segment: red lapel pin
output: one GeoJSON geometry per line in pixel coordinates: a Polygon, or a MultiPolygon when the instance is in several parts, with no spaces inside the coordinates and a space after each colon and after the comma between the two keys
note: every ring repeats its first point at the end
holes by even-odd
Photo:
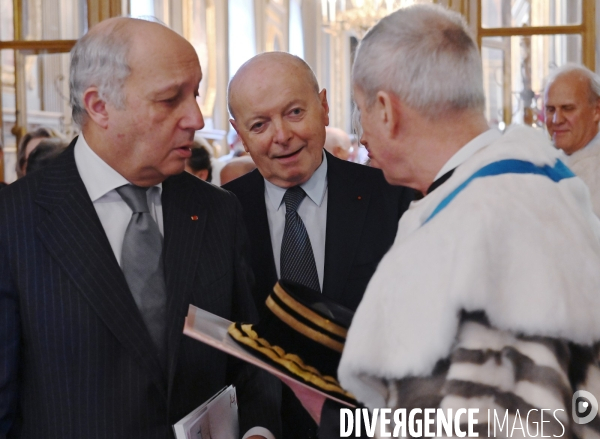
{"type": "Polygon", "coordinates": [[[191,219],[192,221],[196,221],[198,220],[198,216],[194,215],[192,217],[191,215],[191,219]]]}

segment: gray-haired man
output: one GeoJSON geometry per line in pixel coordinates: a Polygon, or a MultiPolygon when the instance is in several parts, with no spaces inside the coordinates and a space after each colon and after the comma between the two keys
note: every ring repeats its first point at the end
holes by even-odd
{"type": "MultiPolygon", "coordinates": [[[[488,410],[495,409],[498,416],[522,419],[530,432],[543,420],[544,435],[585,434],[585,428],[598,429],[595,423],[580,426],[571,420],[571,395],[580,386],[592,386],[599,372],[591,345],[600,340],[600,322],[597,315],[600,304],[600,222],[592,213],[585,185],[559,160],[560,155],[541,134],[528,127],[515,127],[504,134],[488,128],[484,115],[482,69],[478,48],[461,16],[442,7],[421,5],[399,10],[382,20],[366,34],[357,51],[353,72],[354,92],[364,131],[361,140],[389,182],[421,190],[425,198],[413,204],[400,220],[396,241],[378,266],[351,324],[338,373],[340,383],[368,408],[414,409],[479,409],[477,431],[481,437],[487,434],[488,410]]],[[[322,437],[339,437],[339,429],[323,433],[322,437]]],[[[396,427],[392,416],[388,413],[389,427],[396,427]]],[[[347,416],[344,431],[352,428],[347,416]]],[[[340,422],[339,409],[332,416],[340,422]]],[[[467,423],[466,414],[457,423],[467,423]]],[[[325,413],[323,424],[331,417],[325,413]]]]}
{"type": "Polygon", "coordinates": [[[172,425],[227,384],[235,383],[238,392],[241,434],[269,437],[279,434],[277,381],[181,334],[189,303],[232,320],[255,320],[256,312],[250,292],[251,273],[245,260],[246,238],[239,204],[233,196],[182,171],[196,132],[205,125],[196,100],[202,73],[194,48],[178,34],[159,24],[127,18],[114,18],[98,24],[74,46],[71,67],[71,98],[74,119],[81,125],[82,133],[53,163],[2,191],[0,201],[0,437],[91,438],[170,438],[172,425]]]}
{"type": "Polygon", "coordinates": [[[593,206],[596,215],[600,216],[600,137],[599,133],[600,109],[600,76],[583,66],[575,64],[567,64],[552,72],[547,81],[544,98],[546,126],[555,146],[561,149],[568,155],[567,164],[588,186],[591,192],[593,206]]]}

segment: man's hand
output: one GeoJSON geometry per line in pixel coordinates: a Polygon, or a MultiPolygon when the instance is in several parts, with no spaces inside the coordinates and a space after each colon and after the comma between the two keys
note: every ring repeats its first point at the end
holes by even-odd
{"type": "Polygon", "coordinates": [[[301,385],[296,381],[290,378],[285,378],[279,377],[281,381],[290,387],[303,406],[311,416],[318,426],[320,425],[321,413],[326,397],[306,387],[301,385]]]}

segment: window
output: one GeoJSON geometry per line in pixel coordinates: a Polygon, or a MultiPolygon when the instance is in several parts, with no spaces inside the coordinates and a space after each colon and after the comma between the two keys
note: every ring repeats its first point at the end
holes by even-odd
{"type": "Polygon", "coordinates": [[[256,54],[256,41],[254,11],[254,2],[250,0],[230,0],[228,5],[229,9],[229,78],[232,78],[242,64],[251,58],[256,54]]]}
{"type": "Polygon", "coordinates": [[[42,125],[57,129],[68,135],[74,133],[74,128],[70,121],[70,109],[68,100],[69,52],[76,40],[87,31],[88,23],[87,17],[88,7],[86,0],[0,0],[0,77],[1,81],[0,106],[0,141],[4,146],[4,169],[0,169],[0,179],[11,183],[15,178],[16,148],[18,142],[23,134],[42,125]]]}
{"type": "Polygon", "coordinates": [[[302,21],[301,0],[290,0],[289,21],[289,52],[301,58],[304,58],[304,40],[302,21]]]}
{"type": "Polygon", "coordinates": [[[595,69],[594,39],[595,33],[594,0],[479,0],[478,37],[482,55],[486,101],[486,114],[491,124],[502,129],[512,123],[520,123],[540,127],[544,126],[543,97],[544,81],[552,69],[568,62],[582,63],[591,69],[595,69]]]}

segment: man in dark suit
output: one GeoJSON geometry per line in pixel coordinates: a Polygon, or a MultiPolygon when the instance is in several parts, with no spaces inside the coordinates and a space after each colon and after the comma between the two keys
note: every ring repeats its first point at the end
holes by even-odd
{"type": "MultiPolygon", "coordinates": [[[[256,280],[253,292],[260,314],[265,308],[265,300],[279,277],[291,278],[309,286],[350,309],[355,310],[378,263],[395,239],[398,220],[414,196],[410,189],[388,186],[380,170],[339,160],[323,150],[325,139],[325,128],[328,124],[328,107],[325,89],[320,92],[314,74],[303,60],[287,53],[274,52],[258,55],[241,67],[229,85],[229,104],[233,125],[258,169],[224,186],[236,194],[242,205],[246,225],[250,235],[253,268],[256,280]],[[303,247],[311,249],[300,258],[311,261],[299,268],[286,270],[286,249],[300,236],[309,237],[303,247]],[[288,222],[288,193],[301,187],[300,203],[293,206],[303,223],[290,240],[286,241],[288,222]]],[[[315,434],[316,426],[287,387],[283,387],[283,437],[305,439],[315,434]]]]}
{"type": "Polygon", "coordinates": [[[239,205],[233,196],[182,171],[195,134],[204,124],[196,99],[202,74],[195,49],[180,36],[160,24],[120,17],[100,23],[78,42],[72,52],[71,95],[74,119],[82,126],[82,134],[52,164],[2,191],[0,198],[0,438],[170,438],[173,424],[230,382],[237,386],[241,433],[254,438],[279,436],[279,383],[272,378],[181,334],[189,303],[231,320],[255,320],[256,314],[250,291],[251,273],[245,260],[247,241],[239,205]]]}

